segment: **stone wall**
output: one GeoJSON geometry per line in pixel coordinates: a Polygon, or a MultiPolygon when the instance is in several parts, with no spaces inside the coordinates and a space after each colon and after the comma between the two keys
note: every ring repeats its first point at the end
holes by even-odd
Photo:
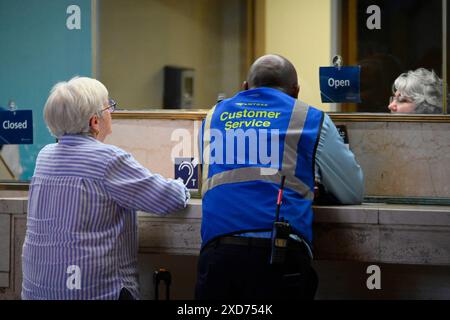
{"type": "Polygon", "coordinates": [[[366,195],[375,196],[416,197],[441,197],[450,198],[450,123],[419,123],[397,122],[349,122],[335,124],[345,124],[349,135],[350,147],[364,171],[365,177],[365,187],[366,195]]]}

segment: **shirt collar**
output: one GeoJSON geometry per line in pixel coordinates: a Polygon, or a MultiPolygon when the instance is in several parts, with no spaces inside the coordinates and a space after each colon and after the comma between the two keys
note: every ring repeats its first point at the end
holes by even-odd
{"type": "Polygon", "coordinates": [[[254,88],[242,91],[238,94],[246,96],[247,95],[251,95],[259,93],[276,93],[280,94],[281,93],[285,95],[287,95],[286,93],[280,90],[274,88],[268,87],[256,87],[258,88],[254,88]]]}
{"type": "Polygon", "coordinates": [[[91,142],[92,143],[93,142],[97,143],[99,141],[94,138],[88,135],[78,134],[65,134],[58,139],[58,143],[65,145],[76,145],[83,144],[91,142]]]}

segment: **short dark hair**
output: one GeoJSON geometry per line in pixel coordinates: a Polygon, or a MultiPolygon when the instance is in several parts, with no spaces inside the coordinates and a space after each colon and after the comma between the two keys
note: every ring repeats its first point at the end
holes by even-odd
{"type": "Polygon", "coordinates": [[[295,68],[289,60],[279,55],[266,55],[257,59],[250,68],[247,79],[249,88],[266,87],[276,88],[285,92],[291,90],[294,86],[298,85],[297,74],[295,68]]]}

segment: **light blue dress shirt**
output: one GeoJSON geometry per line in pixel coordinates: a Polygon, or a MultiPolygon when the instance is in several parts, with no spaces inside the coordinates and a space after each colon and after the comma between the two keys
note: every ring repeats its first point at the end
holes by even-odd
{"type": "Polygon", "coordinates": [[[343,204],[358,204],[362,202],[364,193],[364,179],[363,172],[360,166],[357,162],[354,155],[347,147],[338,132],[336,127],[328,115],[325,114],[322,128],[316,153],[315,165],[316,173],[316,178],[324,187],[326,191],[332,194],[343,204]]]}

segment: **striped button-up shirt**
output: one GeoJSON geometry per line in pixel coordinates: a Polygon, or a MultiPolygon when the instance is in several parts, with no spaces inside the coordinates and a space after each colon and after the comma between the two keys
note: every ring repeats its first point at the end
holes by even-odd
{"type": "Polygon", "coordinates": [[[131,155],[116,147],[102,143],[88,136],[76,135],[62,136],[59,143],[48,145],[42,149],[37,158],[35,172],[30,185],[26,235],[23,248],[22,261],[23,274],[22,299],[117,299],[122,288],[128,289],[135,298],[139,298],[137,263],[138,243],[136,210],[162,214],[173,212],[185,207],[190,194],[181,181],[165,178],[151,172],[139,164],[131,155]]]}

